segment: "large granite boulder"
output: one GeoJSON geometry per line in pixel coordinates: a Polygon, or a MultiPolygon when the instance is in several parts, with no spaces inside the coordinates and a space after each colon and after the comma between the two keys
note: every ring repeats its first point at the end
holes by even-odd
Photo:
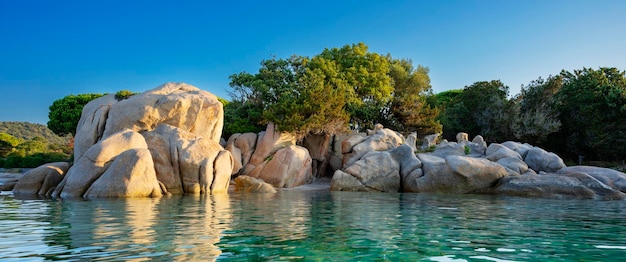
{"type": "Polygon", "coordinates": [[[168,192],[175,194],[187,193],[188,194],[223,193],[227,191],[234,163],[231,154],[213,140],[202,137],[188,131],[165,124],[161,124],[154,130],[143,133],[152,157],[157,178],[164,185],[168,192]]]}
{"type": "MultiPolygon", "coordinates": [[[[366,154],[373,151],[384,151],[395,148],[405,143],[404,138],[396,132],[390,129],[379,127],[368,136],[361,140],[359,136],[355,141],[360,141],[353,146],[352,145],[349,151],[346,149],[341,149],[348,152],[344,152],[344,168],[352,165],[366,154]]],[[[351,140],[345,140],[344,143],[350,142],[351,140]]]]}
{"type": "Polygon", "coordinates": [[[555,172],[565,167],[564,161],[557,155],[553,153],[545,151],[545,150],[538,147],[533,147],[527,151],[524,161],[528,164],[529,168],[530,168],[537,172],[543,171],[548,173],[555,172]]]}
{"type": "Polygon", "coordinates": [[[18,182],[16,184],[12,191],[16,195],[42,195],[40,196],[50,195],[55,188],[62,180],[64,175],[70,166],[69,162],[56,162],[54,163],[45,164],[25,172],[18,182]]]}
{"type": "Polygon", "coordinates": [[[621,192],[626,193],[626,174],[622,172],[615,170],[607,168],[588,166],[572,166],[563,168],[556,172],[558,174],[574,174],[578,173],[582,174],[586,174],[596,179],[606,185],[612,188],[621,192]]]}
{"type": "Polygon", "coordinates": [[[167,83],[150,90],[118,101],[113,94],[96,99],[88,103],[83,109],[76,133],[74,154],[76,159],[80,158],[82,154],[98,141],[111,135],[126,129],[130,129],[134,131],[151,131],[161,124],[168,124],[185,130],[215,141],[219,143],[223,126],[223,106],[215,95],[184,83],[167,83]]]}
{"type": "Polygon", "coordinates": [[[271,185],[267,183],[260,179],[255,178],[248,176],[242,176],[244,175],[234,178],[235,186],[234,192],[255,193],[277,193],[276,189],[271,185]]]}
{"type": "Polygon", "coordinates": [[[408,145],[404,144],[396,148],[386,151],[373,151],[365,155],[359,160],[352,165],[342,170],[337,170],[334,175],[331,181],[331,190],[336,191],[368,191],[393,192],[404,191],[403,186],[407,186],[404,181],[413,181],[422,174],[421,169],[421,163],[414,154],[413,149],[408,145]]]}
{"type": "Polygon", "coordinates": [[[53,192],[52,196],[64,198],[71,197],[138,197],[161,196],[163,192],[157,180],[152,160],[146,142],[141,134],[130,130],[125,130],[112,135],[89,148],[73,165],[53,192]],[[103,185],[108,192],[103,191],[103,185]],[[113,170],[107,171],[112,166],[113,170]],[[103,176],[106,171],[107,175],[103,176]]]}
{"type": "Polygon", "coordinates": [[[242,175],[247,175],[255,177],[255,175],[250,174],[254,172],[258,173],[258,165],[264,165],[267,159],[268,159],[279,150],[286,147],[295,145],[296,139],[293,135],[286,133],[280,132],[273,123],[269,123],[266,128],[266,131],[258,133],[256,147],[250,158],[249,162],[244,166],[241,172],[242,175]]]}
{"type": "Polygon", "coordinates": [[[272,185],[279,188],[290,188],[306,184],[312,182],[312,160],[306,148],[298,146],[293,145],[280,149],[271,155],[261,163],[247,173],[248,176],[259,178],[272,185]]]}
{"type": "Polygon", "coordinates": [[[485,159],[452,155],[448,156],[444,159],[433,155],[423,154],[418,154],[418,158],[422,161],[424,175],[418,178],[416,182],[417,187],[415,192],[426,192],[449,193],[464,194],[479,191],[493,186],[502,178],[507,176],[508,174],[504,167],[485,159]]]}
{"type": "Polygon", "coordinates": [[[223,107],[215,95],[183,83],[167,83],[154,89],[119,100],[112,94],[93,100],[84,107],[77,129],[75,140],[75,162],[51,195],[57,197],[154,197],[172,193],[180,194],[185,193],[226,193],[234,165],[233,156],[219,144],[223,125],[223,107]]]}
{"type": "Polygon", "coordinates": [[[499,182],[490,193],[505,195],[531,197],[569,199],[588,199],[613,200],[624,199],[626,194],[612,188],[591,176],[584,173],[552,174],[546,173],[542,175],[532,175],[510,176],[503,178],[499,182]]]}
{"type": "Polygon", "coordinates": [[[250,161],[251,157],[254,152],[256,147],[257,137],[257,133],[244,133],[242,134],[238,133],[232,135],[227,142],[225,149],[229,151],[233,157],[234,163],[234,167],[232,173],[234,175],[238,174],[242,169],[250,161]]]}

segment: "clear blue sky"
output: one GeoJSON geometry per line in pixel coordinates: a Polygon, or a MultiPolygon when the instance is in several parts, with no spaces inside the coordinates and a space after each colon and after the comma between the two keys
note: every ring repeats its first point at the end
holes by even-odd
{"type": "Polygon", "coordinates": [[[520,86],[538,78],[584,67],[615,67],[626,71],[626,1],[525,0],[467,1],[338,1],[155,1],[125,1],[109,0],[67,1],[0,0],[0,121],[25,121],[46,124],[49,105],[54,101],[70,94],[115,92],[120,90],[145,91],[168,81],[185,82],[228,99],[229,75],[243,71],[256,72],[261,60],[273,57],[284,58],[294,54],[312,56],[325,49],[363,41],[371,51],[409,59],[430,69],[431,83],[435,92],[462,88],[475,82],[499,79],[511,88],[510,96],[519,93],[520,86]]]}

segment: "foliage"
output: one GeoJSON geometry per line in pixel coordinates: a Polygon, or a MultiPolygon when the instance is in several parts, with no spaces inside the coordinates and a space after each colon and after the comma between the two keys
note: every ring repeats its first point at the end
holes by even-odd
{"type": "Polygon", "coordinates": [[[562,79],[562,87],[556,96],[557,104],[562,126],[556,137],[561,138],[562,143],[566,145],[569,153],[573,155],[584,155],[591,158],[603,158],[624,159],[626,155],[626,105],[626,79],[624,71],[620,71],[615,68],[600,68],[596,70],[588,68],[584,68],[573,72],[562,71],[560,75],[562,79]]]}
{"type": "Polygon", "coordinates": [[[42,165],[47,163],[69,161],[70,157],[69,155],[57,152],[41,152],[30,155],[11,154],[5,158],[0,158],[0,167],[5,168],[14,168],[18,167],[25,168],[34,168],[42,165]]]}
{"type": "Polygon", "coordinates": [[[531,82],[528,86],[522,87],[520,96],[516,97],[515,109],[517,117],[513,118],[512,127],[513,135],[519,140],[530,143],[534,145],[539,145],[543,143],[549,135],[559,130],[561,125],[555,105],[555,96],[562,87],[562,80],[560,76],[551,76],[546,80],[540,78],[531,82]]]}
{"type": "Polygon", "coordinates": [[[474,135],[482,134],[488,140],[495,141],[506,140],[512,137],[511,125],[510,122],[515,112],[513,102],[507,99],[509,89],[499,80],[476,82],[470,86],[466,86],[460,94],[448,93],[440,99],[448,103],[445,112],[445,116],[441,117],[444,124],[444,138],[449,139],[453,139],[458,132],[465,132],[474,135]],[[447,101],[442,98],[455,97],[447,101]]]}
{"type": "MultiPolygon", "coordinates": [[[[232,95],[234,99],[232,109],[228,114],[228,119],[232,116],[239,117],[246,115],[250,121],[235,123],[237,129],[254,129],[257,125],[272,122],[276,124],[281,131],[293,133],[300,136],[304,136],[310,132],[317,133],[335,133],[343,127],[348,118],[343,111],[345,100],[340,90],[334,89],[324,81],[321,69],[312,69],[305,67],[309,60],[303,57],[294,56],[289,59],[278,59],[264,60],[258,73],[253,75],[245,72],[231,75],[231,86],[235,91],[232,95]]],[[[314,58],[312,63],[320,62],[314,58]]],[[[226,133],[234,132],[230,130],[226,133]]]]}
{"type": "Polygon", "coordinates": [[[104,95],[105,94],[81,94],[77,95],[69,95],[63,98],[56,100],[49,108],[49,120],[47,124],[48,128],[57,134],[61,136],[69,134],[75,135],[77,125],[80,119],[83,107],[89,102],[104,95]]]}
{"type": "Polygon", "coordinates": [[[29,140],[37,137],[41,137],[48,141],[51,144],[67,144],[71,137],[69,136],[58,136],[53,132],[45,125],[26,122],[0,122],[0,133],[4,133],[9,134],[21,141],[29,140]]]}
{"type": "Polygon", "coordinates": [[[394,117],[398,122],[397,126],[391,126],[396,130],[406,132],[411,132],[417,130],[424,134],[440,133],[443,127],[435,120],[439,113],[438,109],[429,105],[427,101],[427,96],[432,92],[428,72],[428,68],[420,66],[414,69],[410,60],[393,60],[389,74],[393,81],[394,93],[391,105],[391,111],[394,117]]]}
{"type": "Polygon", "coordinates": [[[260,70],[255,74],[244,72],[230,75],[233,101],[225,107],[225,136],[271,122],[275,123],[281,131],[293,133],[300,137],[312,133],[335,133],[344,131],[349,127],[360,130],[371,128],[378,123],[409,130],[413,129],[440,130],[440,125],[435,119],[438,112],[436,108],[429,106],[426,97],[431,91],[427,68],[419,66],[415,70],[409,60],[395,60],[390,57],[369,52],[366,45],[360,43],[337,48],[325,49],[319,54],[311,58],[293,55],[290,59],[272,59],[262,61],[260,70]]]}
{"type": "Polygon", "coordinates": [[[117,92],[116,91],[115,97],[118,101],[125,100],[123,99],[128,99],[129,97],[134,95],[137,94],[137,93],[129,91],[130,90],[122,90],[117,92]]]}

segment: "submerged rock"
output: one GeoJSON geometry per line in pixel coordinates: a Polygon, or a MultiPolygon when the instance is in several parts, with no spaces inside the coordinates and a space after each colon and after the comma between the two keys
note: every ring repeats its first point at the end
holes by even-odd
{"type": "Polygon", "coordinates": [[[18,195],[32,195],[49,196],[56,187],[62,180],[70,165],[68,162],[57,162],[43,165],[25,172],[12,190],[13,194],[18,195]]]}

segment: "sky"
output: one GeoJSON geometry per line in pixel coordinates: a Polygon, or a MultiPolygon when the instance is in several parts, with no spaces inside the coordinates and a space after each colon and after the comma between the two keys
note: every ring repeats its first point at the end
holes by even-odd
{"type": "Polygon", "coordinates": [[[22,121],[47,124],[50,104],[70,94],[99,93],[112,93],[122,90],[140,92],[154,88],[166,82],[185,82],[229,100],[229,76],[243,71],[256,73],[263,59],[286,58],[292,55],[313,56],[325,49],[362,42],[373,52],[412,60],[414,64],[429,67],[432,89],[436,93],[452,89],[460,89],[478,81],[500,80],[509,87],[511,96],[520,93],[520,87],[538,78],[583,68],[615,67],[626,71],[626,1],[616,0],[580,1],[576,0],[416,1],[387,0],[383,1],[352,0],[278,1],[192,1],[46,0],[0,0],[0,121],[22,121]]]}

